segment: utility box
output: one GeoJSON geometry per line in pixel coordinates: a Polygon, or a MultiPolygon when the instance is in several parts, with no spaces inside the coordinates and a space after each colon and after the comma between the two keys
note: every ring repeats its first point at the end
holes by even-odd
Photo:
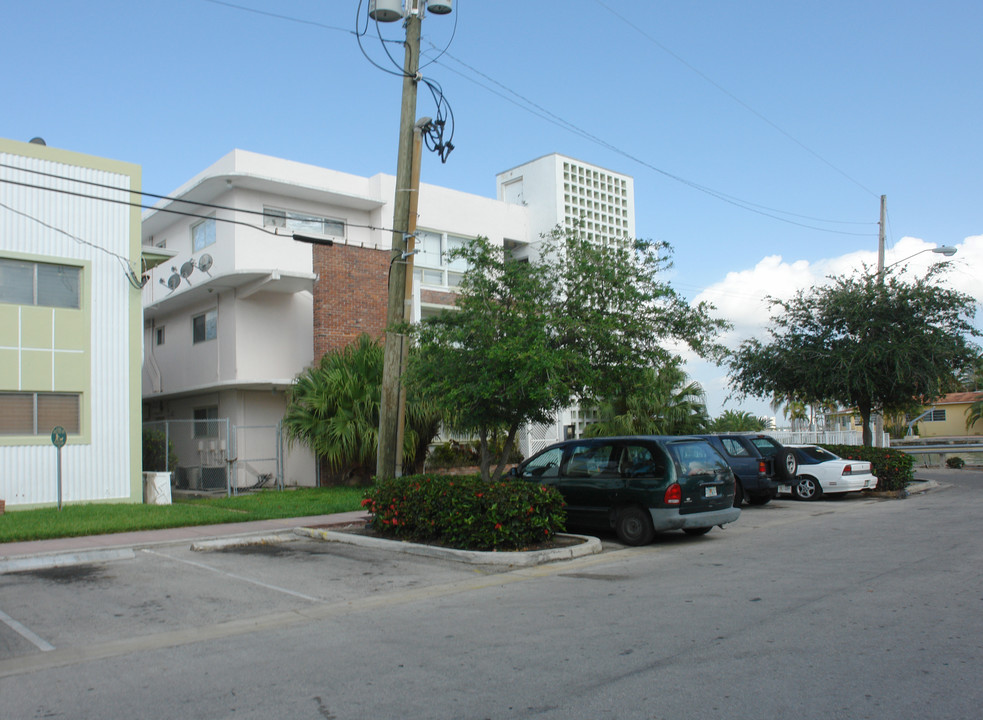
{"type": "Polygon", "coordinates": [[[168,505],[172,504],[171,486],[171,472],[143,472],[143,487],[144,503],[154,505],[168,505]]]}

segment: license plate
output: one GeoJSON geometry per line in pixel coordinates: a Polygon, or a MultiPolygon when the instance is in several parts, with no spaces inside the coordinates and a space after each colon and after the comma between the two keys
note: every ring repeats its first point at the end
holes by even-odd
{"type": "Polygon", "coordinates": [[[791,493],[791,486],[789,485],[779,485],[777,489],[781,492],[787,493],[791,493]]]}
{"type": "Polygon", "coordinates": [[[718,495],[716,486],[705,487],[705,497],[715,497],[718,495]]]}

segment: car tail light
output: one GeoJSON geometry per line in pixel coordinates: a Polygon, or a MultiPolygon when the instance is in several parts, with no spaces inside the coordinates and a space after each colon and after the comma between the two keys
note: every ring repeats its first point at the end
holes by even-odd
{"type": "Polygon", "coordinates": [[[767,475],[767,466],[765,460],[759,460],[759,475],[763,476],[767,475]]]}
{"type": "Polygon", "coordinates": [[[674,483],[667,488],[664,497],[664,502],[668,505],[679,505],[681,502],[682,492],[681,487],[678,483],[674,483]]]}
{"type": "Polygon", "coordinates": [[[846,465],[843,469],[841,473],[841,475],[845,476],[846,475],[850,475],[852,472],[852,466],[850,465],[846,465]]]}

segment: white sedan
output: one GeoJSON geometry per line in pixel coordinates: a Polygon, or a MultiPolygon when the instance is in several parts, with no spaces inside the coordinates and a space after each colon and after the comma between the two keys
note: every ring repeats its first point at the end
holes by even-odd
{"type": "Polygon", "coordinates": [[[843,459],[823,448],[813,445],[785,445],[793,450],[798,460],[797,485],[779,485],[779,491],[789,493],[798,500],[816,500],[824,494],[843,493],[875,489],[878,479],[871,473],[871,464],[866,461],[849,460],[843,459]]]}

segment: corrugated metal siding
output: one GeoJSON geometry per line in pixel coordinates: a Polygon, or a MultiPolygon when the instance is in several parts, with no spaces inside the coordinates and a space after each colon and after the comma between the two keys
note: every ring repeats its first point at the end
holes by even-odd
{"type": "MultiPolygon", "coordinates": [[[[131,490],[129,320],[130,287],[119,259],[91,245],[127,258],[130,247],[129,206],[1,182],[0,202],[47,224],[42,224],[0,206],[0,251],[90,261],[91,274],[84,282],[91,311],[91,389],[83,404],[83,424],[89,428],[87,444],[73,444],[72,437],[62,452],[63,502],[130,498],[131,490]]],[[[57,502],[56,449],[47,441],[40,445],[0,446],[0,496],[10,505],[57,502]]],[[[0,163],[128,189],[131,178],[120,174],[0,153],[0,163]]],[[[129,200],[127,193],[0,167],[0,176],[20,182],[95,196],[129,200]]]]}

